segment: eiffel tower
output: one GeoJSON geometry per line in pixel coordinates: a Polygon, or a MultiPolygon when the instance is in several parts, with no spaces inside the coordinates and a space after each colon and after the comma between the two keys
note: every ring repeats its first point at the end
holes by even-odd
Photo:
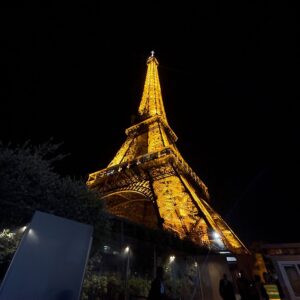
{"type": "Polygon", "coordinates": [[[216,247],[220,249],[226,249],[237,254],[249,253],[247,249],[221,217],[209,204],[209,194],[206,186],[182,157],[176,146],[177,136],[169,126],[164,107],[158,73],[158,63],[153,51],[147,61],[147,72],[141,101],[139,107],[136,123],[125,131],[127,138],[113,159],[105,169],[90,174],[87,183],[89,188],[97,191],[105,202],[109,212],[117,216],[128,219],[133,222],[143,224],[151,228],[159,228],[175,233],[180,239],[188,239],[199,245],[210,248],[216,247]]]}

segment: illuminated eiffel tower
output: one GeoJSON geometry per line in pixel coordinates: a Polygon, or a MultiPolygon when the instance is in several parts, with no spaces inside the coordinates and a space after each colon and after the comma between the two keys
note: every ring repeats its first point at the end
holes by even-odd
{"type": "Polygon", "coordinates": [[[160,228],[175,233],[182,239],[187,238],[199,245],[212,248],[217,245],[220,249],[227,249],[237,254],[248,253],[246,248],[221,217],[208,203],[209,199],[208,189],[182,157],[176,146],[177,137],[169,125],[167,119],[163,103],[158,73],[158,62],[153,53],[147,60],[147,73],[143,93],[138,112],[137,122],[125,131],[127,136],[126,140],[106,169],[90,174],[87,183],[88,187],[98,191],[101,197],[106,203],[107,210],[115,215],[152,228],[160,228]]]}

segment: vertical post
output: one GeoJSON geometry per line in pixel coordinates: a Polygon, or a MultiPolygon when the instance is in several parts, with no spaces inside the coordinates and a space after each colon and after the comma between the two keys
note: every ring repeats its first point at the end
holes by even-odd
{"type": "Polygon", "coordinates": [[[157,264],[156,249],[156,245],[154,245],[153,252],[153,278],[156,278],[156,272],[157,264]]]}
{"type": "Polygon", "coordinates": [[[125,283],[124,300],[128,300],[129,296],[128,291],[129,293],[128,282],[129,277],[130,263],[130,248],[128,245],[125,249],[125,254],[127,255],[126,260],[126,266],[125,283]]]}
{"type": "Polygon", "coordinates": [[[198,261],[197,264],[197,273],[199,284],[201,295],[201,300],[205,299],[204,298],[203,292],[202,281],[202,276],[201,272],[198,261]]]}
{"type": "Polygon", "coordinates": [[[123,220],[121,220],[121,238],[120,236],[121,240],[120,238],[121,242],[121,247],[123,247],[124,241],[124,227],[123,220]]]}

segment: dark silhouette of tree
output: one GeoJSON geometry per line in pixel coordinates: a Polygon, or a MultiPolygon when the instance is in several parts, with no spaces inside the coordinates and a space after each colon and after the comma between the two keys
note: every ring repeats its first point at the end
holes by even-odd
{"type": "Polygon", "coordinates": [[[54,144],[50,141],[37,146],[32,145],[28,142],[20,146],[5,145],[0,142],[0,228],[12,228],[16,226],[21,226],[30,221],[35,210],[39,210],[60,216],[95,225],[104,218],[102,211],[103,206],[102,201],[97,200],[96,194],[88,189],[83,181],[74,179],[70,177],[63,177],[54,171],[55,162],[62,159],[65,155],[59,154],[59,144],[54,144]]]}

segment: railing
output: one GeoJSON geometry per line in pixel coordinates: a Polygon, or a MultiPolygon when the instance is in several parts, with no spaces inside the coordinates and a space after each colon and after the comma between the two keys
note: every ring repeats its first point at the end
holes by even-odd
{"type": "Polygon", "coordinates": [[[206,186],[203,182],[186,162],[174,151],[168,147],[160,151],[150,153],[140,156],[134,160],[127,162],[122,163],[100,171],[90,174],[88,181],[93,181],[97,179],[97,178],[101,178],[105,176],[110,176],[116,173],[121,171],[126,168],[130,168],[131,166],[143,164],[155,159],[166,156],[172,154],[175,158],[175,163],[179,164],[183,170],[191,176],[195,182],[197,182],[201,188],[205,193],[208,199],[209,197],[208,190],[206,186]]]}
{"type": "Polygon", "coordinates": [[[113,175],[115,172],[119,172],[126,168],[130,168],[130,167],[135,165],[139,165],[158,158],[169,155],[170,154],[174,152],[169,148],[164,148],[163,150],[156,152],[150,153],[140,156],[136,159],[129,162],[125,162],[111,167],[91,174],[90,173],[89,180],[94,180],[101,177],[113,175]]]}

